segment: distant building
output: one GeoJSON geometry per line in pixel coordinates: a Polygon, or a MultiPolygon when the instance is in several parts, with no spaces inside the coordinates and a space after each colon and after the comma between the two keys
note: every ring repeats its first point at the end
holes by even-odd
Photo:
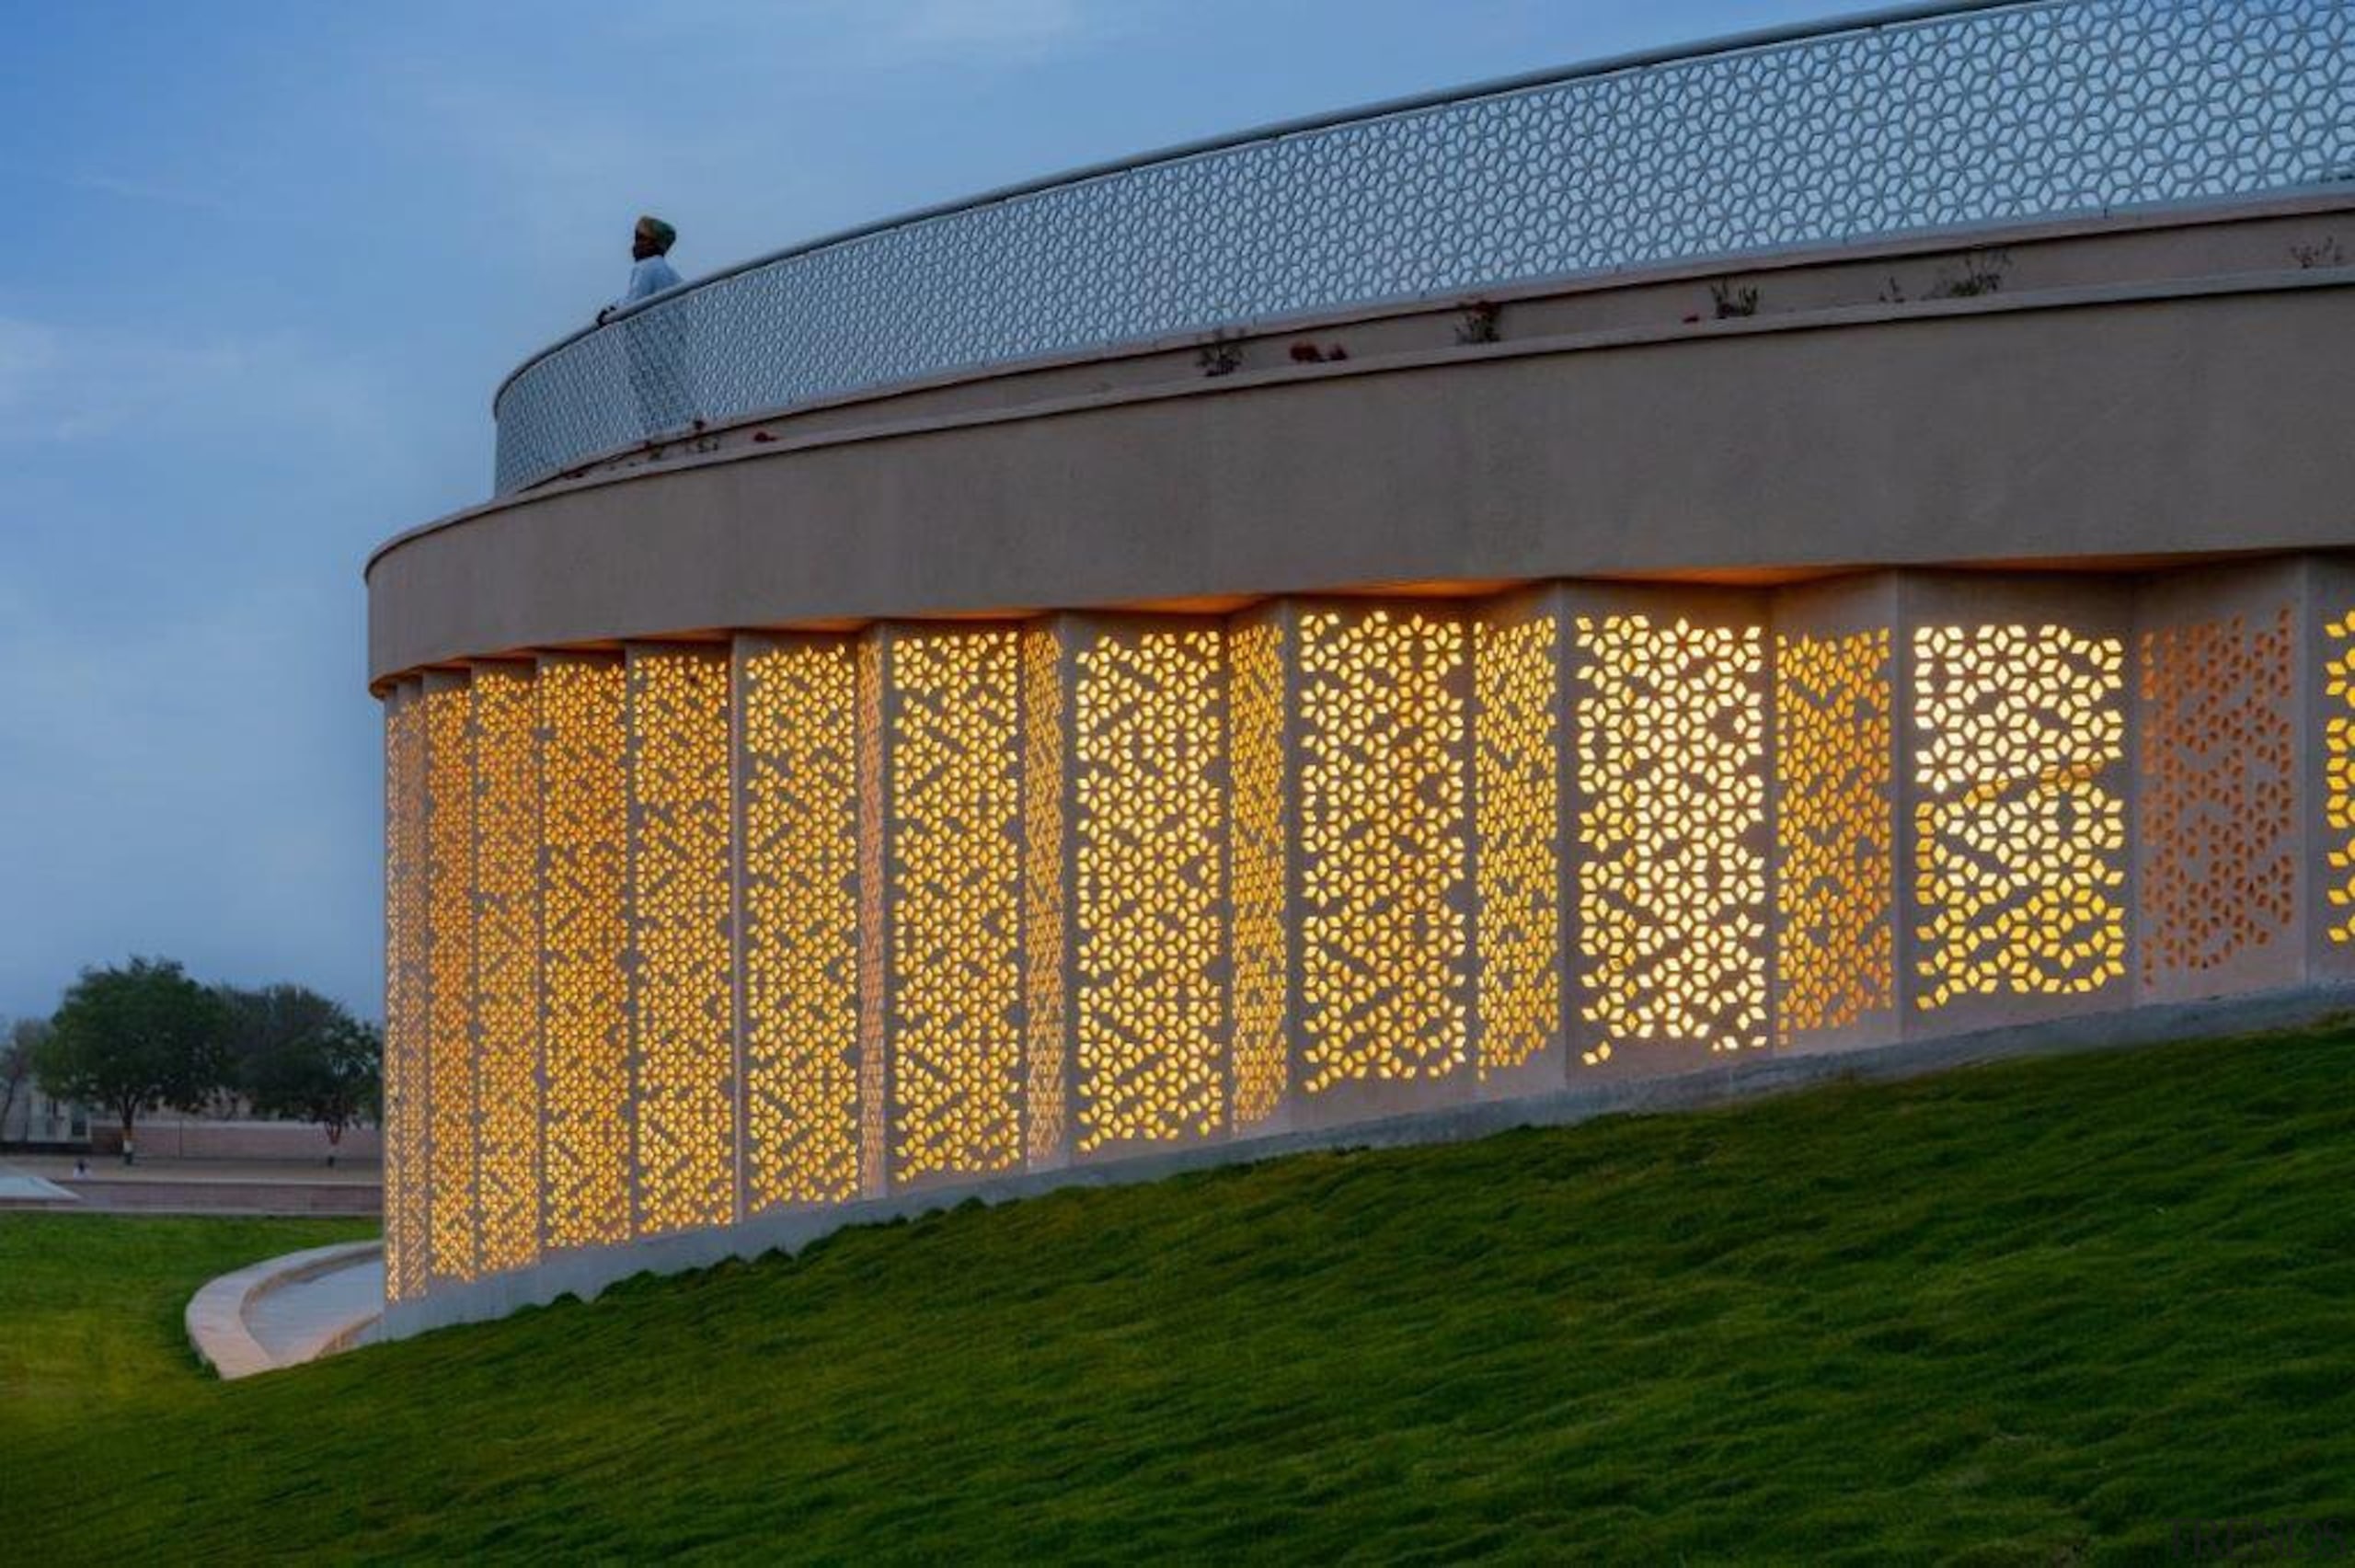
{"type": "Polygon", "coordinates": [[[86,1105],[61,1099],[44,1090],[36,1081],[27,1080],[0,1120],[0,1148],[67,1146],[76,1148],[87,1147],[91,1119],[86,1105]]]}

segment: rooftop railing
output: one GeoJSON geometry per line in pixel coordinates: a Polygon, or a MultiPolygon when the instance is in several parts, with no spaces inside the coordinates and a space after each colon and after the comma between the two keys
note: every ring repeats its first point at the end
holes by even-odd
{"type": "Polygon", "coordinates": [[[539,351],[497,394],[497,489],[511,493],[650,438],[761,411],[964,370],[1361,304],[1473,294],[1518,283],[1980,225],[2254,195],[2355,179],[2355,0],[1986,0],[1924,7],[1606,62],[1283,125],[992,193],[760,258],[672,292],[539,351]]]}

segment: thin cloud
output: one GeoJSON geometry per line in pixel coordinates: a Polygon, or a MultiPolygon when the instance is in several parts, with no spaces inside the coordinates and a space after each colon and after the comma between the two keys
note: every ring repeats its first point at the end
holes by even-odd
{"type": "Polygon", "coordinates": [[[287,420],[311,430],[366,430],[381,421],[383,399],[363,375],[321,358],[290,337],[160,338],[109,329],[78,329],[35,320],[0,316],[0,447],[85,441],[132,429],[198,433],[287,420]]]}
{"type": "Polygon", "coordinates": [[[935,66],[948,61],[967,71],[1013,68],[1098,46],[1136,26],[1142,6],[1111,5],[1105,0],[817,0],[795,8],[767,3],[727,5],[715,0],[699,12],[706,28],[761,46],[752,57],[782,59],[821,72],[935,66]]]}
{"type": "Polygon", "coordinates": [[[1026,62],[1097,40],[1109,29],[1103,9],[1073,0],[908,0],[906,4],[863,8],[888,45],[925,53],[983,54],[1026,62]]]}
{"type": "Polygon", "coordinates": [[[57,177],[57,183],[73,189],[118,198],[127,200],[201,212],[225,212],[230,210],[228,202],[207,192],[102,173],[82,173],[57,177]]]}

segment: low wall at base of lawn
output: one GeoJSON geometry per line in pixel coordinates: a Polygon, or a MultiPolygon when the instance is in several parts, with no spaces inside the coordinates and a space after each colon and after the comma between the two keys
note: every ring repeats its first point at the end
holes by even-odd
{"type": "MultiPolygon", "coordinates": [[[[332,1153],[339,1164],[380,1162],[383,1151],[381,1132],[375,1127],[347,1128],[339,1143],[331,1143],[323,1129],[316,1124],[273,1121],[184,1119],[164,1119],[143,1122],[134,1130],[135,1146],[142,1154],[178,1159],[237,1160],[316,1160],[324,1163],[332,1153]]],[[[120,1156],[122,1139],[120,1126],[93,1121],[88,1147],[95,1155],[120,1156]]]]}

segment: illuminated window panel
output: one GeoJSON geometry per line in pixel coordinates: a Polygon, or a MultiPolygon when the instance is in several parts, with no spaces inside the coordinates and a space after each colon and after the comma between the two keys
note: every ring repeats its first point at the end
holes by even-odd
{"type": "Polygon", "coordinates": [[[1526,1065],[1556,1041],[1560,1025],[1559,789],[1557,689],[1559,623],[1550,614],[1499,624],[1483,619],[1475,626],[1475,670],[1478,714],[1475,749],[1476,817],[1479,841],[1480,1076],[1526,1065]]]}
{"type": "Polygon", "coordinates": [[[477,1274],[472,997],[472,795],[469,697],[465,679],[435,676],[427,680],[425,693],[427,814],[428,1104],[431,1274],[436,1279],[470,1280],[477,1274]]]}
{"type": "Polygon", "coordinates": [[[421,691],[413,682],[397,688],[386,699],[385,782],[386,995],[384,1059],[385,1265],[388,1299],[412,1299],[425,1289],[429,1254],[427,1207],[431,1177],[426,1161],[428,1018],[426,829],[427,778],[425,710],[421,691]]]}
{"type": "Polygon", "coordinates": [[[746,643],[741,666],[743,973],[748,1206],[754,1209],[847,1200],[859,1194],[859,855],[856,655],[847,642],[746,643]]]}
{"type": "Polygon", "coordinates": [[[729,716],[729,657],[724,649],[634,647],[628,656],[631,823],[630,880],[631,997],[638,1231],[645,1235],[729,1221],[735,1207],[729,716]]]}
{"type": "Polygon", "coordinates": [[[625,753],[625,675],[619,659],[544,658],[536,683],[541,722],[543,971],[546,1235],[550,1247],[602,1246],[628,1239],[630,1223],[626,894],[626,785],[625,753]]]}
{"type": "Polygon", "coordinates": [[[1283,625],[1269,618],[1239,623],[1229,632],[1232,768],[1233,1024],[1231,1052],[1233,1121],[1237,1130],[1246,1130],[1272,1117],[1281,1105],[1289,1076],[1287,1024],[1290,961],[1284,802],[1286,716],[1283,625]]]}
{"type": "Polygon", "coordinates": [[[2332,912],[2325,922],[2329,941],[2337,945],[2355,942],[2355,612],[2326,624],[2328,646],[2325,672],[2324,769],[2325,818],[2329,837],[2325,857],[2330,872],[2326,898],[2332,912]]]}
{"type": "Polygon", "coordinates": [[[889,923],[893,1018],[890,1069],[892,1180],[988,1173],[1016,1167],[1024,1156],[1018,1104],[1024,1046],[1017,1020],[1021,1001],[1018,762],[1021,747],[1017,637],[1012,631],[957,630],[892,633],[888,670],[891,704],[890,776],[892,874],[889,923]]]}
{"type": "Polygon", "coordinates": [[[862,1193],[881,1196],[886,1185],[887,1138],[886,956],[883,908],[884,709],[880,635],[861,636],[855,647],[858,802],[861,821],[858,837],[859,928],[862,933],[858,969],[859,1173],[862,1193]]]}
{"type": "Polygon", "coordinates": [[[1842,1028],[1891,1009],[1894,985],[1890,634],[1884,627],[1835,636],[1787,635],[1779,638],[1776,663],[1780,956],[1781,991],[1776,1036],[1785,1044],[1813,1032],[1842,1028]]]}
{"type": "Polygon", "coordinates": [[[1066,1131],[1065,1079],[1069,1021],[1063,962],[1067,935],[1064,917],[1063,776],[1062,640],[1051,624],[1026,627],[1020,635],[1024,715],[1023,814],[1024,822],[1023,924],[1026,963],[1028,1158],[1034,1166],[1051,1164],[1062,1150],[1066,1131]]]}
{"type": "Polygon", "coordinates": [[[1465,627],[1442,615],[1373,612],[1310,611],[1299,619],[1301,697],[1302,1014],[1304,1092],[1313,1095],[1346,1082],[1444,1078],[1467,1061],[1469,926],[1465,911],[1466,783],[1464,767],[1465,627]]]}
{"type": "Polygon", "coordinates": [[[540,1183],[538,816],[535,691],[531,666],[481,665],[473,671],[475,932],[474,1013],[481,1269],[495,1272],[527,1266],[539,1256],[540,1183]]]}
{"type": "Polygon", "coordinates": [[[2257,626],[2239,615],[2148,631],[2141,638],[2138,809],[2143,858],[2138,897],[2145,915],[2141,961],[2144,983],[2214,970],[2243,953],[2286,939],[2295,917],[2295,616],[2286,605],[2257,626]]]}
{"type": "Polygon", "coordinates": [[[1116,1144],[1210,1137],[1223,1127],[1224,930],[1223,633],[1214,624],[1191,629],[1097,633],[1075,655],[1076,881],[1079,933],[1077,1047],[1078,1149],[1084,1153],[1116,1144]]]}
{"type": "Polygon", "coordinates": [[[1913,632],[1916,805],[1917,1007],[1930,1011],[1971,995],[2064,996],[2095,991],[2125,975],[2125,803],[2104,776],[2123,756],[2122,643],[2056,625],[1921,626],[1913,632]]]}
{"type": "Polygon", "coordinates": [[[1765,819],[1763,634],[1756,627],[1710,625],[1631,613],[1579,618],[1576,625],[1578,850],[1582,859],[1577,892],[1583,1016],[1596,1033],[1581,1061],[1598,1067],[1647,1042],[1673,1041],[1728,1051],[1764,1046],[1767,1019],[1766,858],[1760,842],[1765,819]]]}

